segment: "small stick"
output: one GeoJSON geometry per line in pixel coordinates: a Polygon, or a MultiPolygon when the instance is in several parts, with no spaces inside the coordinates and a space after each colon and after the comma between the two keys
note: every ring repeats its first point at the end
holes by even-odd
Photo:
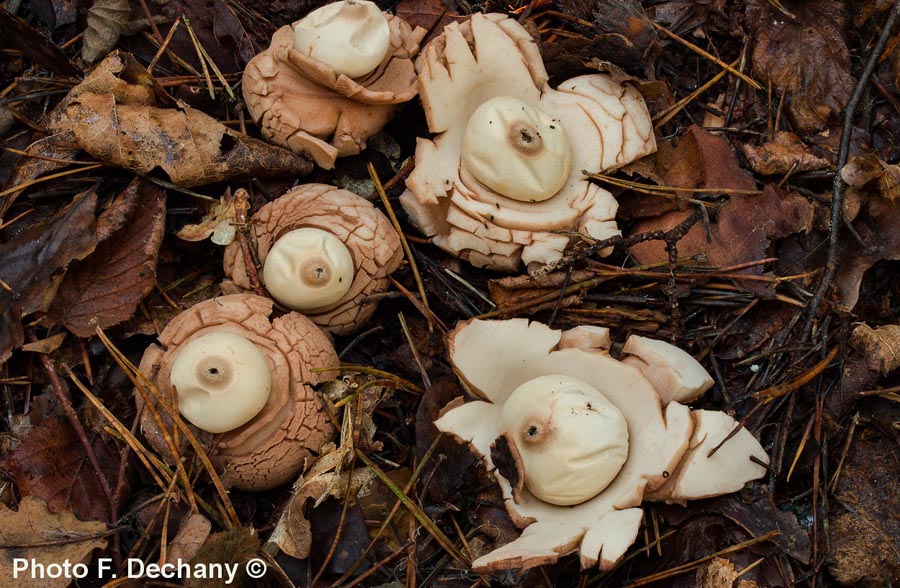
{"type": "Polygon", "coordinates": [[[174,35],[181,23],[182,15],[179,15],[171,27],[157,52],[149,63],[146,69],[151,74],[162,54],[168,52],[168,47],[174,35]]]}
{"type": "MultiPolygon", "coordinates": [[[[110,522],[114,523],[117,518],[117,508],[111,489],[89,441],[72,403],[71,398],[56,370],[56,362],[46,354],[38,354],[48,376],[56,397],[60,402],[67,417],[85,451],[87,457],[92,467],[110,508],[110,522]]],[[[29,340],[34,343],[37,339],[33,332],[29,332],[29,340]]]]}
{"type": "Polygon", "coordinates": [[[825,270],[807,310],[807,316],[804,331],[808,338],[811,334],[813,323],[819,306],[832,286],[837,268],[837,247],[840,222],[843,217],[844,183],[841,173],[849,158],[853,119],[868,83],[878,63],[878,59],[887,44],[900,13],[900,2],[895,2],[876,45],[873,49],[844,112],[844,116],[838,160],[834,178],[829,231],[828,248],[825,270]]]}
{"type": "Polygon", "coordinates": [[[699,47],[677,35],[654,21],[653,26],[658,30],[674,40],[716,64],[725,70],[743,80],[757,90],[763,89],[761,85],[750,77],[726,63],[699,47]]]}
{"type": "Polygon", "coordinates": [[[405,253],[415,280],[417,285],[423,306],[429,311],[426,315],[429,326],[429,332],[433,332],[433,327],[430,310],[423,282],[413,255],[394,211],[390,203],[384,188],[373,165],[369,162],[368,170],[373,182],[392,223],[400,238],[402,247],[405,253]]]}

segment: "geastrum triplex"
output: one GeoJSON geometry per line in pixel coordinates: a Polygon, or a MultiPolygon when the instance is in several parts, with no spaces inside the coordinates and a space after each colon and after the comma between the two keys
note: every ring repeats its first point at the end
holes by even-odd
{"type": "Polygon", "coordinates": [[[519,23],[501,14],[475,14],[463,22],[449,24],[440,35],[428,43],[417,60],[419,91],[430,131],[437,134],[433,140],[418,138],[414,167],[400,200],[411,221],[439,247],[478,266],[515,271],[522,261],[531,269],[558,260],[576,232],[598,241],[619,234],[615,219],[617,202],[610,193],[585,179],[583,173],[615,169],[656,150],[651,118],[638,90],[605,74],[584,75],[566,81],[552,89],[536,42],[519,23]]]}
{"type": "Polygon", "coordinates": [[[611,357],[608,329],[584,326],[561,332],[523,318],[503,321],[474,320],[460,325],[449,336],[450,359],[469,390],[485,400],[463,403],[461,398],[451,403],[434,425],[469,445],[480,456],[501,487],[507,510],[515,523],[525,530],[517,539],[473,561],[476,572],[529,567],[555,562],[563,554],[579,551],[582,567],[612,568],[636,538],[643,515],[642,500],[679,502],[739,491],[746,482],[765,475],[768,458],[756,438],[724,412],[690,409],[681,403],[695,399],[713,384],[708,374],[689,354],[664,342],[633,336],[627,340],[622,361],[611,357]],[[710,452],[734,431],[738,431],[710,456],[710,452]]]}

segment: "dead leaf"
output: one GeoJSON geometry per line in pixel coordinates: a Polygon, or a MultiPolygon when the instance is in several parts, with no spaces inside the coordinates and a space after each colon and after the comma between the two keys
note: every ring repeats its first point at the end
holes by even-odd
{"type": "MultiPolygon", "coordinates": [[[[319,458],[294,486],[292,495],[267,543],[267,547],[272,546],[295,558],[304,559],[309,555],[312,539],[312,532],[310,524],[305,515],[307,500],[315,500],[317,504],[329,497],[342,498],[348,495],[348,477],[351,473],[339,471],[339,467],[344,455],[341,449],[319,458]]],[[[369,487],[375,476],[371,469],[367,468],[353,469],[349,489],[349,495],[358,496],[369,491],[369,487]]]]}
{"type": "Polygon", "coordinates": [[[9,288],[0,288],[0,364],[10,357],[12,349],[22,344],[24,337],[20,318],[50,305],[59,281],[59,273],[65,269],[71,261],[85,257],[96,248],[97,239],[95,230],[97,197],[92,190],[80,195],[48,221],[35,224],[11,241],[0,244],[0,278],[9,288]]]}
{"type": "Polygon", "coordinates": [[[129,222],[107,240],[103,241],[87,259],[74,264],[65,275],[49,313],[49,318],[63,323],[70,331],[83,338],[94,334],[97,326],[104,328],[115,325],[130,318],[140,302],[154,286],[158,251],[164,235],[166,194],[149,181],[134,179],[125,192],[137,195],[139,202],[129,222]]]}
{"type": "Polygon", "coordinates": [[[176,234],[180,239],[193,242],[201,241],[212,236],[212,243],[224,246],[232,242],[236,233],[236,211],[234,205],[234,196],[229,188],[218,202],[210,206],[207,213],[199,224],[188,224],[181,228],[176,234]]]}
{"type": "Polygon", "coordinates": [[[805,144],[794,133],[779,131],[776,136],[774,141],[768,141],[759,146],[747,144],[741,145],[741,149],[753,170],[757,173],[763,175],[779,175],[820,170],[829,168],[831,164],[826,160],[815,156],[805,144]]]}
{"type": "MultiPolygon", "coordinates": [[[[808,200],[800,195],[768,185],[762,194],[757,196],[731,195],[730,200],[719,209],[717,221],[710,225],[710,241],[702,223],[695,224],[677,245],[679,258],[694,258],[696,263],[713,267],[726,267],[766,258],[769,241],[795,233],[808,231],[812,227],[813,209],[808,200]]],[[[666,262],[668,258],[664,243],[657,241],[648,241],[631,247],[630,252],[643,264],[666,262]]],[[[640,222],[634,229],[634,233],[643,233],[659,229],[670,230],[686,219],[690,212],[672,212],[654,219],[640,222]]],[[[772,296],[771,292],[755,283],[747,281],[741,285],[761,295],[772,296]]],[[[739,271],[748,274],[761,275],[763,270],[761,264],[739,271]]]]}
{"type": "Polygon", "coordinates": [[[62,332],[42,340],[31,342],[22,346],[22,350],[26,352],[33,352],[45,354],[51,353],[59,348],[66,336],[66,332],[62,332]]]}
{"type": "Polygon", "coordinates": [[[841,170],[841,176],[850,188],[863,188],[876,181],[875,189],[882,198],[889,200],[897,200],[900,196],[900,166],[886,163],[873,154],[866,154],[852,157],[841,170]]]}
{"type": "MultiPolygon", "coordinates": [[[[829,523],[830,547],[828,566],[832,575],[840,584],[852,584],[863,588],[894,585],[900,582],[900,494],[897,490],[897,482],[900,477],[900,457],[896,440],[881,434],[872,427],[863,427],[855,436],[831,500],[829,523]]],[[[894,421],[900,421],[900,415],[896,409],[891,411],[894,421]]]]}
{"type": "Polygon", "coordinates": [[[846,4],[838,0],[825,0],[791,3],[790,9],[795,19],[789,18],[766,0],[752,0],[748,3],[745,15],[750,37],[756,40],[752,53],[753,73],[764,85],[769,82],[781,93],[789,94],[785,108],[795,128],[802,132],[811,132],[836,122],[850,98],[854,82],[850,69],[850,56],[843,33],[846,22],[846,4]]]}
{"type": "Polygon", "coordinates": [[[850,341],[851,346],[864,355],[869,368],[881,375],[885,375],[900,367],[900,325],[886,325],[874,329],[863,323],[853,331],[850,341]]]}
{"type": "Polygon", "coordinates": [[[177,563],[178,560],[189,561],[195,557],[206,541],[210,534],[211,528],[211,522],[203,515],[195,512],[183,519],[178,528],[177,535],[168,545],[166,556],[166,561],[170,563],[177,563]]]}
{"type": "MultiPolygon", "coordinates": [[[[104,162],[144,174],[157,170],[165,172],[173,183],[186,187],[191,187],[223,181],[239,176],[268,175],[305,175],[313,169],[308,158],[234,131],[202,112],[181,106],[172,99],[146,70],[128,53],[116,52],[104,59],[81,84],[73,88],[49,115],[45,127],[49,136],[30,145],[26,151],[34,157],[21,157],[7,185],[14,187],[62,167],[83,149],[104,162]]],[[[6,212],[19,193],[14,191],[0,199],[0,217],[6,212]]]]}
{"type": "MultiPolygon", "coordinates": [[[[813,208],[807,199],[769,184],[760,195],[730,194],[728,202],[719,207],[716,220],[709,226],[709,240],[704,222],[694,225],[677,246],[679,258],[693,257],[713,267],[724,267],[765,258],[769,241],[812,229],[813,208]]],[[[755,190],[755,181],[740,167],[728,142],[697,127],[691,127],[679,140],[661,145],[656,160],[658,173],[667,186],[675,187],[720,189],[724,192],[755,190]]],[[[691,211],[677,211],[639,221],[632,231],[636,234],[657,230],[670,230],[690,216],[691,211]]],[[[630,251],[643,265],[669,260],[663,241],[647,241],[631,247],[630,251]]],[[[744,282],[744,286],[763,296],[771,296],[770,292],[753,282],[744,282]]],[[[762,266],[754,266],[741,271],[750,274],[762,274],[762,266]]],[[[659,208],[666,210],[665,204],[659,208]]]]}
{"type": "MultiPolygon", "coordinates": [[[[109,504],[93,469],[88,461],[84,448],[66,418],[57,417],[42,420],[12,453],[7,460],[7,466],[15,479],[22,495],[32,495],[47,501],[47,505],[53,513],[70,510],[83,519],[110,520],[109,504]]],[[[104,469],[110,486],[114,486],[118,473],[119,455],[110,444],[97,437],[92,446],[98,461],[104,469]]]]}
{"type": "Polygon", "coordinates": [[[132,11],[129,0],[94,0],[91,7],[87,13],[87,25],[83,35],[82,58],[87,64],[92,64],[98,59],[107,55],[116,45],[120,35],[128,23],[132,11]]]}
{"type": "Polygon", "coordinates": [[[17,578],[12,577],[14,559],[34,560],[44,566],[68,562],[73,565],[90,561],[92,550],[105,548],[108,542],[103,536],[108,528],[104,523],[96,521],[82,522],[69,511],[52,514],[42,500],[33,496],[25,496],[20,503],[18,511],[13,511],[0,503],[0,583],[6,588],[65,588],[73,580],[64,576],[56,578],[44,577],[32,578],[30,574],[19,573],[17,578]]]}
{"type": "Polygon", "coordinates": [[[191,187],[220,182],[236,176],[245,176],[263,172],[307,174],[313,168],[307,159],[233,131],[205,113],[194,109],[159,108],[148,104],[129,104],[121,102],[114,94],[85,92],[67,106],[67,114],[75,140],[80,147],[102,162],[127,169],[143,175],[160,168],[176,186],[191,187]]]}
{"type": "MultiPolygon", "coordinates": [[[[739,577],[739,570],[737,570],[734,563],[721,557],[715,557],[705,565],[699,568],[696,575],[695,584],[696,588],[733,588],[735,583],[739,577]]],[[[750,581],[741,581],[739,588],[757,588],[757,583],[750,581]]]]}

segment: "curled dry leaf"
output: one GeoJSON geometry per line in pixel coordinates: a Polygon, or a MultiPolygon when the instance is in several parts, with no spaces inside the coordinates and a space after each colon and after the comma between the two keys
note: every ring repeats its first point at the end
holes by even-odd
{"type": "Polygon", "coordinates": [[[229,245],[234,239],[236,232],[236,220],[235,197],[229,188],[217,203],[213,203],[209,208],[207,213],[199,224],[187,224],[175,234],[181,239],[194,242],[203,240],[211,237],[211,241],[218,245],[229,245]]]}
{"type": "Polygon", "coordinates": [[[779,175],[820,170],[829,168],[831,164],[826,160],[813,154],[796,134],[784,131],[778,131],[774,141],[768,141],[759,146],[742,143],[741,148],[751,167],[757,173],[763,175],[779,175]]]}
{"type": "Polygon", "coordinates": [[[71,583],[72,579],[64,576],[54,578],[20,573],[13,577],[14,561],[22,558],[36,562],[30,569],[35,569],[36,565],[45,566],[67,562],[72,565],[88,562],[94,549],[104,549],[108,543],[104,536],[107,526],[98,521],[79,521],[69,510],[53,514],[41,499],[26,495],[19,504],[17,512],[0,503],[0,582],[6,588],[64,588],[71,583]]]}
{"type": "Polygon", "coordinates": [[[884,375],[889,373],[900,367],[900,325],[886,325],[874,329],[863,323],[853,331],[850,341],[851,345],[865,356],[866,362],[870,369],[884,375]]]}
{"type": "MultiPolygon", "coordinates": [[[[92,64],[102,57],[106,56],[116,45],[120,35],[132,35],[149,26],[148,20],[144,17],[139,5],[133,8],[129,0],[94,0],[91,7],[87,13],[87,24],[83,35],[82,58],[87,64],[92,64]]],[[[164,17],[155,16],[154,21],[165,22],[164,17]]]]}
{"type": "MultiPolygon", "coordinates": [[[[129,53],[117,52],[107,57],[78,85],[73,88],[48,116],[44,123],[47,136],[31,144],[26,151],[31,157],[21,157],[7,186],[14,187],[64,166],[83,149],[105,163],[122,167],[144,175],[158,169],[165,172],[173,183],[186,187],[210,184],[239,176],[288,174],[305,175],[313,166],[307,158],[236,132],[200,111],[184,107],[171,98],[146,70],[129,53]]],[[[14,191],[0,199],[0,215],[4,214],[19,192],[14,191]]]]}
{"type": "Polygon", "coordinates": [[[376,477],[371,468],[359,468],[348,472],[340,470],[340,465],[345,456],[344,450],[337,450],[318,459],[294,485],[292,494],[267,544],[276,546],[286,554],[299,559],[305,559],[309,555],[312,539],[312,532],[310,523],[306,516],[307,502],[312,499],[316,506],[329,497],[344,499],[349,496],[358,498],[368,493],[369,487],[376,477]]]}

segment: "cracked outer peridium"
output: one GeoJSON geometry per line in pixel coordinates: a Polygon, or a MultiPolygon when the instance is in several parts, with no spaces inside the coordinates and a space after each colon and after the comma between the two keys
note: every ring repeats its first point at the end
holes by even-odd
{"type": "MultiPolygon", "coordinates": [[[[328,336],[305,317],[294,312],[271,320],[272,300],[250,294],[235,294],[204,301],[176,316],[159,335],[159,345],[152,345],[145,351],[139,369],[171,403],[176,398],[170,379],[171,366],[180,347],[193,339],[214,332],[227,332],[242,336],[257,346],[264,354],[271,368],[272,385],[268,399],[262,410],[248,423],[234,430],[214,436],[188,424],[198,439],[212,450],[210,455],[225,486],[246,490],[265,490],[291,481],[300,473],[307,459],[333,438],[335,431],[327,416],[321,400],[311,386],[333,378],[334,372],[316,373],[313,369],[339,367],[339,360],[328,336]]],[[[172,457],[161,430],[150,411],[144,409],[141,418],[141,430],[152,446],[170,462],[172,457]]],[[[166,412],[157,404],[165,428],[171,432],[175,426],[166,412]]],[[[187,443],[182,443],[181,451],[187,450],[187,443]]],[[[138,400],[139,410],[144,403],[138,400]]]]}
{"type": "Polygon", "coordinates": [[[620,234],[614,218],[618,204],[610,193],[584,179],[582,170],[596,172],[615,169],[656,150],[652,122],[643,99],[634,87],[615,81],[612,76],[597,74],[577,77],[564,82],[554,91],[547,83],[548,77],[534,39],[515,21],[499,14],[475,14],[466,22],[449,24],[441,35],[427,44],[416,63],[419,74],[419,88],[430,130],[438,135],[433,141],[419,138],[416,151],[416,167],[409,178],[401,202],[413,223],[439,247],[478,266],[514,271],[522,261],[531,267],[559,260],[571,237],[553,231],[580,232],[598,240],[620,234]],[[542,202],[521,202],[504,197],[478,182],[460,161],[466,122],[479,105],[497,96],[511,96],[559,121],[574,152],[570,176],[559,193],[542,202]]]}
{"type": "Polygon", "coordinates": [[[266,139],[296,152],[308,154],[321,168],[332,169],[337,157],[357,154],[365,148],[367,139],[379,131],[392,117],[397,105],[410,100],[417,95],[417,80],[413,60],[426,33],[421,27],[413,28],[401,18],[385,13],[390,29],[391,49],[381,64],[368,75],[354,79],[338,74],[330,67],[295,50],[292,24],[281,27],[273,36],[271,46],[253,58],[245,68],[242,88],[248,111],[266,139]]]}
{"type": "MultiPolygon", "coordinates": [[[[255,247],[260,265],[264,263],[268,253],[280,236],[295,229],[306,227],[318,228],[336,235],[348,248],[353,258],[355,272],[351,287],[336,303],[306,314],[312,321],[328,332],[340,335],[352,333],[367,320],[375,310],[377,304],[364,302],[367,297],[386,291],[390,284],[388,276],[400,266],[403,255],[399,236],[387,217],[366,200],[348,191],[324,184],[305,184],[294,188],[275,200],[263,206],[250,220],[249,238],[251,247],[255,247]]],[[[251,289],[239,243],[235,242],[226,247],[224,258],[224,269],[231,282],[222,285],[224,290],[251,289]]]]}

